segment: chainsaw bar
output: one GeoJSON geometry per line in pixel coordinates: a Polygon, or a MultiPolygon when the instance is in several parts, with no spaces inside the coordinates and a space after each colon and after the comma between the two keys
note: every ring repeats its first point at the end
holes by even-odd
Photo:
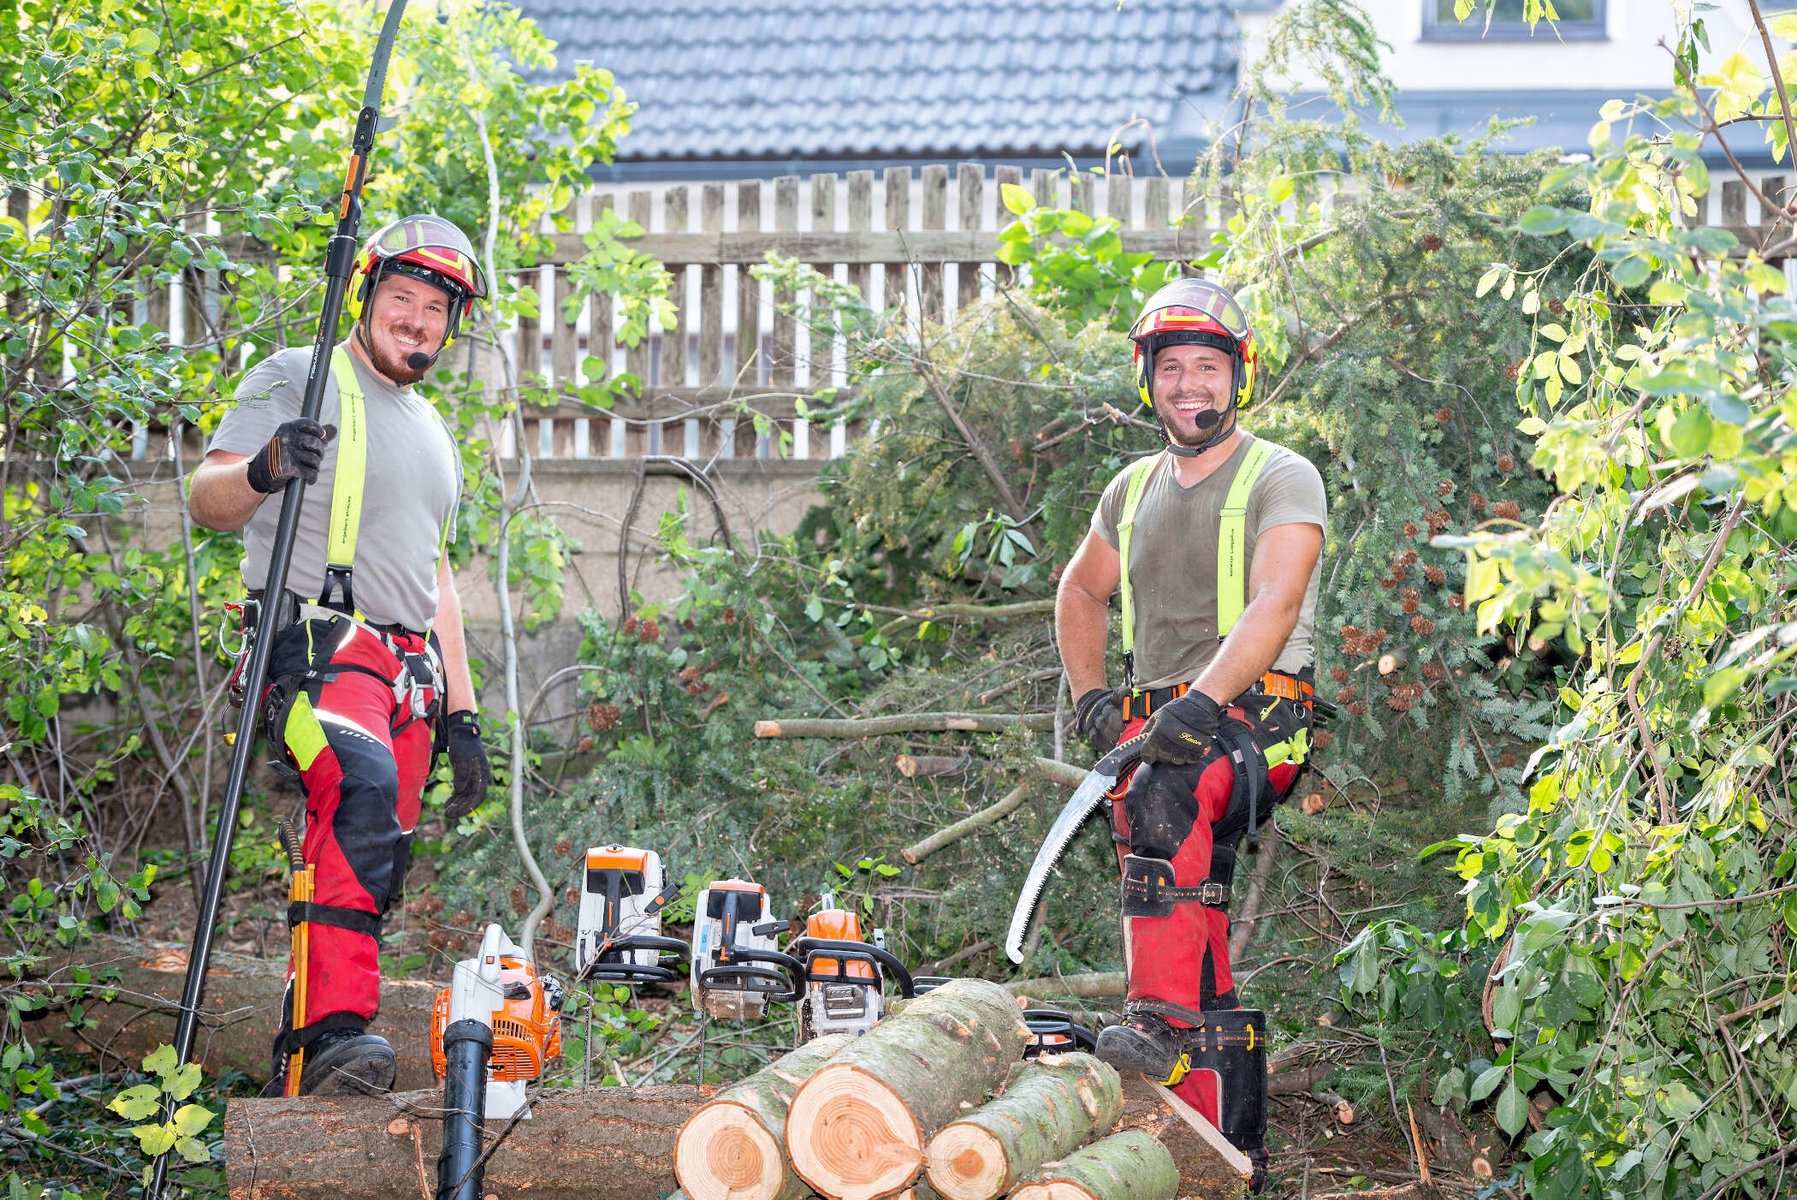
{"type": "Polygon", "coordinates": [[[1007,933],[1006,952],[1013,963],[1023,963],[1023,941],[1035,909],[1058,859],[1085,820],[1115,786],[1118,778],[1137,758],[1141,740],[1141,734],[1120,744],[1098,762],[1063,807],[1039,848],[1019,895],[1007,933]]]}

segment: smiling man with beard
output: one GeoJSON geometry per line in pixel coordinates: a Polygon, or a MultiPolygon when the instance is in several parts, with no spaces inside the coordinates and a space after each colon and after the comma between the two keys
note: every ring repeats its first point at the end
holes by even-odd
{"type": "Polygon", "coordinates": [[[1313,698],[1312,632],[1327,504],[1321,475],[1306,458],[1241,430],[1236,413],[1251,399],[1257,360],[1252,330],[1234,296],[1214,283],[1186,278],[1152,295],[1132,328],[1139,395],[1159,419],[1166,447],[1125,467],[1105,488],[1083,542],[1063,573],[1056,605],[1057,635],[1081,730],[1100,756],[1134,738],[1141,764],[1111,792],[1113,831],[1122,870],[1122,911],[1128,998],[1121,1021],[1098,1035],[1098,1057],[1165,1082],[1214,1123],[1255,1165],[1257,1190],[1265,1173],[1265,1024],[1262,1014],[1241,1007],[1229,972],[1226,913],[1238,845],[1287,793],[1307,755],[1313,698]],[[1109,596],[1122,585],[1123,687],[1108,686],[1105,662],[1109,596]]]}
{"type": "Polygon", "coordinates": [[[386,1040],[365,1031],[379,999],[378,940],[383,916],[397,897],[436,748],[446,747],[455,780],[446,815],[453,824],[484,800],[491,775],[476,713],[459,603],[446,553],[462,488],[458,441],[429,402],[413,390],[488,290],[471,246],[460,230],[437,216],[407,216],[376,234],[356,258],[347,296],[353,334],[334,348],[317,423],[300,417],[311,352],[306,346],[280,350],[247,370],[192,479],[188,506],[196,523],[218,530],[244,529],[246,586],[265,581],[281,504],[263,502],[300,478],[311,488],[302,507],[283,596],[250,595],[250,610],[274,638],[261,708],[270,743],[308,792],[302,856],[314,869],[313,900],[290,908],[289,923],[307,927],[307,962],[292,965],[283,1029],[276,1042],[271,1094],[322,1094],[387,1090],[395,1073],[394,1055],[386,1040]]]}

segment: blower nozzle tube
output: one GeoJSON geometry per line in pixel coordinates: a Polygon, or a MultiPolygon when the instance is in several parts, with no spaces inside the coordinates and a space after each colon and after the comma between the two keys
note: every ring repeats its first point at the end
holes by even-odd
{"type": "Polygon", "coordinates": [[[438,1167],[437,1200],[481,1200],[484,1171],[479,1167],[483,1144],[486,1089],[493,1034],[491,1027],[478,1019],[462,1019],[447,1025],[443,1037],[447,1071],[444,1082],[444,1132],[438,1167]]]}

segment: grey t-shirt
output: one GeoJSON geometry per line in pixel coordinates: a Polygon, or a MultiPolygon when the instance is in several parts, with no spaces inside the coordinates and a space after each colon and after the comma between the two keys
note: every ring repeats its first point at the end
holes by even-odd
{"type": "MultiPolygon", "coordinates": [[[[1138,688],[1155,688],[1194,681],[1217,653],[1217,559],[1222,507],[1238,468],[1255,439],[1246,433],[1227,462],[1190,488],[1181,488],[1174,475],[1172,456],[1163,452],[1152,465],[1134,517],[1129,570],[1135,626],[1135,673],[1138,688]]],[[[1246,513],[1246,574],[1251,571],[1259,531],[1284,524],[1305,522],[1325,528],[1327,501],[1321,474],[1307,459],[1281,446],[1255,481],[1246,513]]],[[[1311,575],[1298,621],[1273,667],[1290,674],[1313,662],[1312,639],[1320,579],[1320,560],[1311,575]]],[[[1117,527],[1130,477],[1138,465],[1132,462],[1106,486],[1091,520],[1091,529],[1115,549],[1119,544],[1117,527]]]]}
{"type": "MultiPolygon", "coordinates": [[[[460,455],[444,422],[428,402],[409,387],[397,387],[349,354],[364,396],[367,433],[365,479],[353,575],[355,605],[371,621],[425,631],[432,625],[438,605],[437,567],[445,530],[451,538],[462,485],[460,455]]],[[[294,346],[254,363],[236,385],[234,406],[223,416],[207,449],[252,456],[266,444],[279,424],[299,416],[312,348],[294,346]]],[[[317,482],[306,489],[287,579],[288,589],[304,597],[317,597],[323,589],[330,504],[335,478],[337,440],[330,442],[317,482]]],[[[266,582],[270,552],[281,508],[281,492],[257,508],[244,530],[246,587],[259,588],[266,582]]],[[[341,428],[339,393],[333,376],[325,386],[319,421],[341,428]]]]}

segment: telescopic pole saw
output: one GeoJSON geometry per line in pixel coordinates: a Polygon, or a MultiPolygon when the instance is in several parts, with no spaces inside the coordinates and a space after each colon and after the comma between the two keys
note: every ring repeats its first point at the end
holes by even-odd
{"type": "MultiPolygon", "coordinates": [[[[407,0],[391,0],[373,55],[361,109],[358,114],[334,232],[327,247],[325,295],[302,402],[302,417],[318,419],[343,303],[356,252],[361,218],[361,196],[375,137],[392,123],[382,121],[380,110],[390,56],[403,16],[407,0]]],[[[259,717],[258,711],[274,634],[273,620],[264,619],[254,630],[244,682],[245,701],[240,714],[187,970],[173,1047],[179,1064],[188,1062],[194,1042],[219,903],[259,717]]],[[[285,487],[263,595],[271,601],[262,611],[271,614],[277,609],[272,601],[285,587],[294,538],[307,485],[297,478],[285,487]]],[[[168,1151],[156,1159],[146,1200],[160,1200],[167,1174],[168,1151]]],[[[166,1101],[161,1120],[172,1120],[173,1100],[166,1101]]]]}

